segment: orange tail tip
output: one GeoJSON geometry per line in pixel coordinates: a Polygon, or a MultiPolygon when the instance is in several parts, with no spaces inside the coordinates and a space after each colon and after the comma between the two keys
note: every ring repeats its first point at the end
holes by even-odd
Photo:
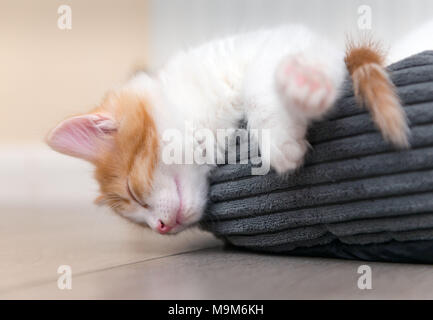
{"type": "Polygon", "coordinates": [[[405,113],[400,103],[395,87],[389,78],[388,74],[384,66],[385,57],[380,48],[376,43],[369,41],[365,43],[357,45],[351,41],[347,47],[345,62],[348,70],[352,78],[355,95],[359,102],[366,106],[369,110],[376,125],[381,132],[385,140],[389,141],[398,147],[405,148],[409,146],[408,138],[409,130],[405,113]]]}

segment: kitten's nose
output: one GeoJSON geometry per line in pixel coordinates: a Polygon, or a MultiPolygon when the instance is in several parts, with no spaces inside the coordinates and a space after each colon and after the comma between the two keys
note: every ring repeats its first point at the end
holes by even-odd
{"type": "Polygon", "coordinates": [[[158,224],[157,229],[160,234],[165,234],[169,232],[169,231],[173,228],[165,224],[164,223],[162,220],[158,220],[158,224]]]}

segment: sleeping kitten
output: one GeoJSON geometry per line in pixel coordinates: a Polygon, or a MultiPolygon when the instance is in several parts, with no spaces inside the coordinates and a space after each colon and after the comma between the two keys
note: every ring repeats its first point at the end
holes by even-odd
{"type": "Polygon", "coordinates": [[[270,166],[280,174],[297,168],[302,164],[308,145],[305,138],[308,125],[314,120],[322,118],[335,102],[348,71],[352,77],[356,95],[370,110],[374,120],[385,139],[400,147],[408,146],[406,118],[384,67],[384,57],[374,44],[349,45],[346,52],[335,47],[303,27],[289,26],[271,30],[248,33],[210,42],[199,47],[178,54],[154,77],[140,73],[120,89],[109,93],[98,107],[87,114],[75,116],[65,120],[52,130],[47,139],[48,144],[56,151],[89,161],[96,166],[95,176],[100,186],[101,195],[96,202],[109,205],[122,216],[138,224],[149,227],[162,234],[178,232],[200,221],[207,201],[208,175],[213,165],[185,164],[167,165],[161,159],[162,150],[168,143],[161,138],[165,130],[175,128],[182,132],[188,121],[198,128],[207,128],[215,133],[217,129],[235,129],[241,120],[246,120],[249,129],[267,129],[270,133],[270,166]]]}

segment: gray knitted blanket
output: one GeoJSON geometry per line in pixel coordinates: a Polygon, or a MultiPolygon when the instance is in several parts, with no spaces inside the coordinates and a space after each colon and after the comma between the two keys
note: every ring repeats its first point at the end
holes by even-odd
{"type": "Polygon", "coordinates": [[[226,165],[218,167],[211,176],[210,202],[202,226],[234,246],[273,252],[289,252],[294,249],[325,245],[337,240],[344,245],[361,245],[411,241],[433,240],[433,52],[424,52],[389,66],[392,80],[397,87],[411,126],[411,150],[397,151],[384,141],[372,122],[370,115],[357,104],[353,95],[351,84],[347,81],[343,96],[337,103],[333,112],[326,120],[314,125],[309,132],[309,138],[312,148],[302,169],[284,178],[278,176],[273,172],[263,176],[251,176],[251,165],[226,165]]]}

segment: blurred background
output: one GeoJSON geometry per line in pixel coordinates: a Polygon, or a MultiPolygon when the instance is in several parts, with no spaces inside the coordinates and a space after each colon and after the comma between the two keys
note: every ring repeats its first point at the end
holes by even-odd
{"type": "MultiPolygon", "coordinates": [[[[40,266],[40,272],[48,277],[53,269],[46,270],[45,259],[65,258],[59,252],[66,248],[54,235],[48,239],[45,235],[53,224],[63,234],[69,234],[69,242],[74,243],[77,232],[81,232],[80,249],[90,261],[93,253],[87,246],[102,239],[121,237],[129,246],[132,240],[138,258],[144,253],[140,247],[143,231],[123,223],[105,210],[93,207],[92,202],[96,195],[97,187],[91,177],[92,168],[86,163],[54,153],[43,144],[43,139],[49,130],[67,116],[87,111],[98,103],[107,90],[122,83],[137,69],[156,70],[175,51],[222,35],[289,23],[303,23],[343,44],[346,34],[357,33],[358,9],[361,4],[372,8],[372,32],[390,45],[422,22],[433,18],[433,0],[334,0],[330,1],[312,0],[116,0],[0,0],[0,215],[0,275],[9,286],[24,285],[33,276],[21,277],[28,264],[40,266]],[[72,10],[72,29],[60,30],[57,24],[60,15],[57,9],[62,5],[69,5],[72,10]],[[23,258],[24,253],[30,254],[31,258],[23,258]]],[[[173,247],[173,251],[190,248],[195,238],[191,237],[173,247]]],[[[110,265],[110,259],[89,263],[93,268],[110,265]]],[[[81,254],[71,258],[74,262],[84,259],[81,254]]],[[[126,261],[136,261],[126,254],[126,261]]],[[[110,250],[106,249],[104,254],[110,257],[110,250]]],[[[156,248],[153,254],[162,254],[156,248]]]]}

